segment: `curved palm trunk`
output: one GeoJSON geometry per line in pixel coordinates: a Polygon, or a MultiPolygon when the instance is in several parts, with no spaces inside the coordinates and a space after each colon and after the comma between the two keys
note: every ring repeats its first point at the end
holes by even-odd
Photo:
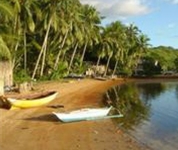
{"type": "Polygon", "coordinates": [[[96,75],[98,68],[101,58],[101,56],[99,56],[97,62],[95,70],[94,75],[96,75]]]}
{"type": "Polygon", "coordinates": [[[113,77],[115,74],[118,63],[118,60],[116,60],[116,61],[112,75],[113,77]]]}
{"type": "Polygon", "coordinates": [[[120,98],[119,97],[118,92],[120,89],[120,85],[119,87],[118,85],[119,89],[115,89],[117,88],[115,87],[112,88],[114,92],[116,97],[116,101],[118,102],[120,98]]]}
{"type": "Polygon", "coordinates": [[[62,53],[61,60],[62,61],[64,61],[66,55],[66,51],[68,50],[64,50],[63,53],[61,52],[62,53]]]}
{"type": "Polygon", "coordinates": [[[69,74],[73,61],[74,57],[76,53],[76,51],[78,47],[78,41],[74,49],[71,59],[68,69],[68,74],[69,74]]]}
{"type": "Polygon", "coordinates": [[[27,67],[27,51],[26,47],[27,47],[26,39],[26,35],[25,30],[26,32],[26,28],[25,26],[24,37],[24,69],[26,73],[27,67]]]}
{"type": "MultiPolygon", "coordinates": [[[[16,62],[17,59],[15,55],[14,56],[12,62],[13,68],[15,67],[17,60],[16,62]]],[[[19,46],[19,42],[18,41],[15,45],[15,53],[16,53],[19,46]]]]}
{"type": "MultiPolygon", "coordinates": [[[[37,68],[38,68],[41,57],[44,52],[45,50],[46,52],[45,48],[46,50],[47,41],[50,28],[52,20],[53,19],[51,19],[48,25],[48,26],[44,40],[41,50],[36,63],[32,76],[32,78],[33,80],[36,74],[37,70],[37,68]]],[[[45,58],[44,57],[46,55],[43,55],[44,60],[43,58],[42,68],[43,67],[41,70],[41,73],[43,73],[44,64],[43,66],[45,58]]]]}
{"type": "Polygon", "coordinates": [[[106,76],[109,65],[111,57],[110,55],[107,62],[106,69],[104,75],[105,76],[106,76]]]}
{"type": "Polygon", "coordinates": [[[86,52],[86,49],[88,42],[86,42],[84,47],[83,51],[80,62],[80,68],[82,66],[84,57],[86,52]]]}
{"type": "Polygon", "coordinates": [[[36,74],[37,69],[41,58],[43,51],[41,50],[36,63],[32,76],[32,78],[33,80],[36,74]]]}
{"type": "Polygon", "coordinates": [[[59,50],[58,55],[57,55],[54,67],[54,69],[56,69],[59,62],[60,54],[61,56],[61,51],[64,46],[65,42],[66,41],[69,30],[70,29],[68,29],[65,35],[60,49],[59,50]]]}
{"type": "Polygon", "coordinates": [[[40,76],[42,76],[43,75],[45,62],[47,49],[47,44],[48,40],[47,42],[48,38],[48,37],[51,25],[52,21],[52,16],[49,22],[47,30],[44,41],[43,46],[44,44],[44,51],[43,56],[41,69],[40,76]]]}

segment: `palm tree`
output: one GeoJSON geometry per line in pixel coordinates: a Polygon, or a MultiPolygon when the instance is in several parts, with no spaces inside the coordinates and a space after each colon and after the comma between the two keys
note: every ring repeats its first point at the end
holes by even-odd
{"type": "Polygon", "coordinates": [[[86,51],[87,45],[88,45],[92,46],[95,41],[96,45],[99,41],[100,29],[99,25],[101,22],[101,18],[99,14],[94,7],[88,5],[84,5],[82,10],[82,19],[83,23],[84,37],[84,47],[81,57],[80,62],[80,66],[82,66],[83,61],[86,51]]]}
{"type": "Polygon", "coordinates": [[[127,74],[131,75],[132,71],[133,68],[135,64],[135,60],[134,60],[137,50],[136,44],[138,40],[138,36],[140,33],[140,31],[137,26],[136,26],[132,24],[127,27],[126,28],[126,39],[127,41],[124,47],[125,51],[124,49],[124,60],[122,65],[125,67],[123,68],[127,73],[127,74]]]}
{"type": "Polygon", "coordinates": [[[2,37],[0,35],[0,61],[4,61],[2,60],[8,61],[6,60],[10,61],[11,59],[11,55],[10,51],[2,37]]]}
{"type": "Polygon", "coordinates": [[[40,13],[39,6],[38,2],[35,0],[28,1],[30,0],[26,1],[22,1],[21,3],[20,16],[22,24],[23,34],[23,41],[24,57],[24,69],[26,72],[27,68],[27,34],[31,34],[34,33],[35,29],[35,23],[34,18],[33,20],[35,14],[37,13],[38,14],[40,13]]]}
{"type": "Polygon", "coordinates": [[[71,29],[72,34],[72,38],[71,38],[73,42],[72,46],[74,46],[74,50],[73,50],[71,58],[69,63],[68,70],[68,74],[70,73],[74,58],[76,53],[79,46],[81,47],[83,44],[83,37],[84,33],[82,20],[81,17],[81,5],[82,4],[78,3],[76,5],[72,7],[72,10],[74,10],[72,14],[70,15],[71,19],[70,21],[72,25],[72,31],[71,29]]]}
{"type": "Polygon", "coordinates": [[[45,18],[43,22],[43,24],[45,31],[45,35],[43,41],[43,42],[40,53],[39,53],[37,61],[32,75],[32,78],[33,80],[36,74],[39,64],[42,56],[42,61],[40,75],[41,76],[43,75],[45,62],[47,50],[47,47],[49,35],[49,34],[52,27],[55,31],[57,25],[56,21],[58,20],[57,18],[57,14],[56,12],[59,6],[59,0],[52,1],[48,0],[47,0],[45,4],[45,8],[43,8],[43,13],[42,11],[43,18],[45,18]]]}
{"type": "Polygon", "coordinates": [[[5,0],[1,0],[0,7],[0,16],[4,18],[9,17],[13,17],[14,13],[13,8],[10,4],[10,3],[5,0]]]}
{"type": "Polygon", "coordinates": [[[97,51],[98,53],[98,58],[96,66],[95,75],[96,75],[98,68],[98,67],[100,63],[101,58],[103,58],[107,56],[107,51],[111,49],[112,42],[111,44],[112,40],[109,36],[108,36],[103,33],[101,39],[100,43],[99,44],[99,50],[97,51]]]}
{"type": "MultiPolygon", "coordinates": [[[[11,39],[13,38],[11,30],[12,29],[11,25],[13,21],[14,17],[14,13],[15,13],[13,8],[10,2],[8,2],[4,0],[2,0],[0,4],[0,23],[1,21],[0,28],[0,78],[1,78],[3,83],[8,86],[12,86],[13,82],[13,75],[12,58],[12,52],[9,45],[10,37],[11,39]]],[[[2,89],[4,88],[2,85],[2,89]]],[[[4,92],[2,91],[0,91],[0,92],[4,92]]]]}
{"type": "Polygon", "coordinates": [[[64,52],[62,52],[68,36],[69,36],[70,32],[72,32],[73,25],[73,21],[71,20],[75,19],[72,17],[74,17],[72,12],[76,11],[75,10],[73,6],[78,5],[78,4],[74,2],[76,1],[71,0],[67,0],[65,1],[61,1],[60,4],[60,12],[59,10],[58,14],[60,17],[60,24],[59,22],[60,29],[57,34],[58,34],[59,44],[57,51],[58,51],[56,57],[54,67],[54,69],[58,69],[57,68],[59,62],[59,59],[61,55],[64,52]]]}
{"type": "Polygon", "coordinates": [[[135,63],[135,71],[138,65],[138,63],[143,55],[147,52],[147,50],[150,45],[151,44],[148,44],[149,39],[146,35],[142,34],[141,33],[138,37],[138,42],[137,40],[136,47],[137,51],[135,52],[136,54],[134,59],[135,63]]]}
{"type": "Polygon", "coordinates": [[[117,69],[118,62],[123,60],[123,43],[125,40],[125,27],[121,22],[117,21],[112,23],[107,26],[106,27],[103,34],[110,46],[106,51],[107,53],[108,58],[107,59],[106,69],[104,75],[106,75],[109,67],[110,65],[110,61],[112,57],[113,62],[114,60],[115,62],[114,70],[112,74],[113,76],[116,71],[116,67],[117,69]]]}
{"type": "MultiPolygon", "coordinates": [[[[2,79],[3,84],[4,82],[6,86],[12,86],[13,84],[13,71],[11,61],[11,54],[9,49],[6,44],[3,40],[1,36],[0,37],[0,83],[2,79]]],[[[0,91],[0,94],[4,93],[2,92],[4,91],[0,91]]]]}

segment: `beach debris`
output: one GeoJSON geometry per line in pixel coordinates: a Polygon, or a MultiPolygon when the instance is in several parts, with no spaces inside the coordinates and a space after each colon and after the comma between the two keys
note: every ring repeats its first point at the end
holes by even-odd
{"type": "Polygon", "coordinates": [[[1,97],[0,95],[0,108],[4,108],[9,109],[11,106],[9,102],[8,102],[6,97],[2,95],[1,97]]]}
{"type": "Polygon", "coordinates": [[[64,105],[48,105],[50,106],[46,106],[48,107],[57,109],[58,108],[64,108],[64,105]]]}

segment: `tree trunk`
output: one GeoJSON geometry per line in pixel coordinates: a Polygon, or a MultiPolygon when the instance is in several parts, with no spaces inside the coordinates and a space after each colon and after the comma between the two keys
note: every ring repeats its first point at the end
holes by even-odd
{"type": "MultiPolygon", "coordinates": [[[[41,59],[41,57],[44,52],[47,42],[49,32],[51,23],[49,23],[48,26],[45,37],[43,43],[41,50],[36,63],[32,76],[32,78],[33,80],[36,74],[39,63],[41,59]]],[[[41,69],[41,72],[43,72],[43,69],[41,69]]],[[[52,20],[49,21],[52,22],[52,20]]],[[[42,66],[43,66],[43,65],[42,64],[42,66]]]]}
{"type": "Polygon", "coordinates": [[[115,74],[118,63],[118,60],[116,60],[115,66],[113,71],[112,76],[116,75],[115,74]]]}
{"type": "Polygon", "coordinates": [[[78,45],[78,41],[74,49],[71,59],[68,69],[68,74],[69,74],[73,61],[78,45]]]}
{"type": "MultiPolygon", "coordinates": [[[[13,84],[13,69],[12,65],[10,61],[2,61],[4,62],[0,61],[0,79],[4,86],[12,86],[13,84]]],[[[3,85],[0,85],[0,87],[1,86],[3,85]]]]}
{"type": "Polygon", "coordinates": [[[27,69],[27,51],[26,47],[27,47],[26,39],[26,35],[25,30],[26,32],[26,28],[25,26],[24,37],[24,69],[26,73],[27,69]]]}
{"type": "Polygon", "coordinates": [[[105,76],[106,76],[109,65],[111,57],[110,55],[107,62],[106,69],[104,75],[105,76]]]}
{"type": "Polygon", "coordinates": [[[89,42],[86,42],[84,47],[83,51],[80,62],[80,68],[82,66],[84,57],[85,55],[87,44],[89,42]]]}
{"type": "Polygon", "coordinates": [[[58,61],[59,63],[59,58],[61,54],[61,51],[64,45],[67,38],[67,37],[69,30],[70,29],[68,29],[65,35],[60,49],[59,50],[57,57],[55,62],[54,69],[57,69],[58,61]]]}
{"type": "Polygon", "coordinates": [[[41,69],[40,76],[43,76],[45,62],[47,49],[47,44],[48,40],[47,42],[48,38],[48,37],[51,25],[52,21],[52,16],[49,22],[45,37],[42,48],[43,48],[43,56],[41,69]]]}
{"type": "Polygon", "coordinates": [[[36,63],[32,76],[32,78],[33,80],[36,74],[37,69],[41,58],[43,51],[41,50],[36,63]]]}
{"type": "Polygon", "coordinates": [[[98,69],[98,67],[100,62],[101,56],[99,56],[97,62],[96,67],[94,73],[95,77],[98,69]]]}

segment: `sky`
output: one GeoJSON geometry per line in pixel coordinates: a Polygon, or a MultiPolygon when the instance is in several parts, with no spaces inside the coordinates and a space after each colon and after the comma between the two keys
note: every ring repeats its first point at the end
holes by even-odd
{"type": "Polygon", "coordinates": [[[100,13],[101,16],[105,16],[105,18],[102,22],[103,27],[104,26],[118,20],[125,24],[126,25],[131,24],[131,23],[137,26],[142,32],[142,33],[147,35],[150,39],[149,43],[154,47],[162,45],[163,46],[170,46],[174,48],[178,49],[178,0],[81,0],[79,1],[83,4],[88,4],[95,7],[100,13]]]}

